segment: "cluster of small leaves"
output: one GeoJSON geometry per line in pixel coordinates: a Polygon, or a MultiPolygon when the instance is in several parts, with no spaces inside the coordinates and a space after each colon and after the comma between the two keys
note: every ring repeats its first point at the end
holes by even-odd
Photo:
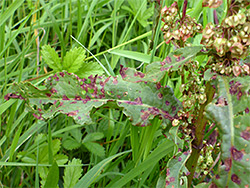
{"type": "Polygon", "coordinates": [[[241,60],[247,56],[249,52],[250,38],[250,9],[246,10],[243,10],[240,12],[227,17],[222,21],[221,25],[214,25],[209,23],[203,31],[203,37],[201,43],[208,49],[212,50],[213,55],[214,59],[210,62],[212,68],[214,71],[224,75],[232,75],[236,76],[243,75],[250,75],[250,67],[247,65],[242,63],[241,60]]]}
{"type": "Polygon", "coordinates": [[[177,2],[174,2],[169,8],[166,6],[161,10],[162,20],[164,23],[164,25],[161,30],[162,30],[164,34],[164,38],[167,44],[171,42],[171,41],[174,42],[181,47],[183,47],[185,42],[189,37],[193,37],[196,33],[201,31],[202,27],[201,24],[196,23],[196,21],[188,15],[185,14],[185,10],[181,18],[177,11],[179,11],[177,2]]]}
{"type": "Polygon", "coordinates": [[[202,74],[199,73],[199,65],[197,61],[188,64],[186,64],[179,70],[179,74],[184,74],[184,70],[186,70],[188,74],[188,80],[185,84],[183,83],[180,88],[180,90],[182,94],[182,101],[183,109],[177,114],[181,117],[181,121],[180,124],[182,125],[181,128],[185,133],[185,135],[190,135],[193,125],[197,118],[200,107],[200,105],[204,104],[206,102],[207,98],[205,91],[204,79],[202,74]],[[188,128],[190,129],[185,129],[188,128]]]}
{"type": "Polygon", "coordinates": [[[85,50],[82,49],[84,48],[76,48],[72,49],[66,53],[66,55],[61,59],[53,47],[52,49],[50,45],[44,45],[41,52],[44,60],[48,66],[56,72],[67,71],[67,72],[76,74],[80,77],[82,78],[87,77],[94,74],[100,74],[104,73],[100,65],[96,62],[88,62],[88,63],[84,61],[85,57],[85,50]]]}
{"type": "MultiPolygon", "coordinates": [[[[215,146],[210,144],[208,145],[204,145],[204,146],[201,151],[201,154],[198,160],[196,174],[195,173],[196,178],[199,178],[201,174],[202,175],[209,175],[210,168],[211,168],[214,162],[213,156],[212,155],[215,149],[215,146]]],[[[204,142],[206,142],[205,139],[204,142]]]]}

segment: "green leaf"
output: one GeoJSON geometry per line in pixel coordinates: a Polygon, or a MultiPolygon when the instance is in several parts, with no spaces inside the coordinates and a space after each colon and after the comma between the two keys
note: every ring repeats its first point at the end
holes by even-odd
{"type": "MultiPolygon", "coordinates": [[[[120,76],[114,77],[89,77],[89,79],[80,79],[74,75],[70,75],[64,72],[47,79],[46,90],[41,90],[28,83],[14,84],[13,89],[20,94],[19,98],[23,98],[27,101],[29,109],[37,119],[43,119],[51,118],[58,113],[66,114],[74,118],[77,123],[82,124],[88,124],[93,123],[89,113],[95,108],[99,108],[108,103],[108,107],[118,108],[122,109],[124,114],[129,117],[133,125],[143,126],[147,126],[151,124],[150,122],[154,117],[159,116],[163,119],[163,124],[167,124],[171,121],[177,118],[177,111],[181,108],[181,104],[175,97],[171,88],[167,87],[162,87],[159,82],[158,84],[142,82],[134,83],[123,80],[120,76]],[[37,108],[33,109],[35,105],[37,108]]],[[[13,94],[14,98],[17,94],[13,94]]]]}
{"type": "Polygon", "coordinates": [[[72,161],[69,161],[68,165],[65,169],[63,178],[64,182],[64,184],[63,184],[65,188],[67,187],[68,188],[73,188],[74,186],[78,181],[81,176],[82,172],[83,171],[81,166],[80,166],[82,164],[80,159],[77,159],[73,158],[72,161]],[[79,166],[73,166],[75,165],[79,165],[79,166]]]}
{"type": "Polygon", "coordinates": [[[161,159],[167,155],[172,154],[174,146],[174,144],[172,141],[168,140],[167,140],[158,145],[157,147],[143,162],[124,175],[119,181],[115,180],[115,182],[110,181],[112,182],[106,187],[124,187],[125,185],[126,184],[149,168],[153,168],[159,161],[161,159]]]}
{"type": "Polygon", "coordinates": [[[195,58],[202,48],[202,46],[195,46],[193,47],[187,47],[179,49],[171,53],[167,56],[163,62],[155,62],[150,64],[146,67],[146,71],[144,75],[143,73],[138,74],[138,73],[135,69],[131,68],[122,68],[120,71],[121,74],[126,81],[135,82],[139,82],[143,81],[150,82],[159,82],[169,70],[174,71],[180,69],[181,66],[187,63],[191,63],[191,60],[195,58]]]}
{"type": "Polygon", "coordinates": [[[124,154],[131,152],[132,151],[125,151],[109,157],[103,160],[88,171],[79,181],[74,187],[74,188],[78,188],[80,187],[84,188],[88,188],[95,180],[100,174],[106,165],[108,164],[114,159],[124,154]]]}
{"type": "Polygon", "coordinates": [[[250,107],[249,86],[250,78],[248,77],[229,78],[217,75],[217,79],[218,94],[217,100],[207,106],[206,110],[208,118],[216,123],[222,140],[221,145],[221,158],[222,162],[219,167],[219,169],[216,174],[216,178],[213,179],[213,184],[215,184],[219,187],[248,187],[250,184],[249,176],[250,172],[250,162],[249,164],[250,156],[250,123],[249,119],[250,119],[249,111],[250,107]]]}
{"type": "Polygon", "coordinates": [[[84,49],[79,47],[80,48],[74,48],[67,52],[65,56],[62,64],[63,70],[65,70],[70,73],[76,73],[81,67],[84,63],[85,55],[85,51],[84,49]]]}
{"type": "Polygon", "coordinates": [[[42,49],[41,53],[43,58],[45,62],[46,63],[47,63],[49,67],[55,71],[62,71],[62,69],[61,60],[53,47],[52,49],[50,45],[44,45],[42,48],[42,49]]]}
{"type": "Polygon", "coordinates": [[[50,168],[47,178],[44,188],[57,188],[58,183],[59,179],[59,170],[58,166],[56,162],[54,162],[52,166],[50,168]]]}
{"type": "Polygon", "coordinates": [[[104,146],[103,148],[100,144],[92,142],[87,142],[83,143],[86,148],[92,153],[97,155],[101,157],[105,156],[105,151],[104,146]]]}
{"type": "MultiPolygon", "coordinates": [[[[127,50],[120,50],[117,49],[109,51],[109,53],[117,55],[131,59],[133,59],[141,62],[150,63],[150,61],[151,55],[146,54],[138,52],[131,51],[127,50]]],[[[155,62],[156,61],[160,61],[161,59],[157,57],[154,57],[155,62]]]]}
{"type": "Polygon", "coordinates": [[[81,143],[80,143],[75,139],[69,136],[70,137],[68,137],[63,141],[62,145],[65,149],[70,150],[76,149],[80,147],[81,145],[81,143]]]}
{"type": "Polygon", "coordinates": [[[82,64],[78,71],[75,72],[75,74],[79,76],[81,78],[86,78],[90,76],[91,75],[97,75],[95,74],[102,75],[103,73],[103,69],[100,65],[99,63],[95,62],[90,62],[86,63],[87,62],[83,63],[82,64]]]}
{"type": "Polygon", "coordinates": [[[90,133],[86,135],[82,142],[85,143],[83,142],[87,142],[96,141],[102,139],[104,136],[105,135],[101,132],[93,132],[95,133],[90,133]]]}

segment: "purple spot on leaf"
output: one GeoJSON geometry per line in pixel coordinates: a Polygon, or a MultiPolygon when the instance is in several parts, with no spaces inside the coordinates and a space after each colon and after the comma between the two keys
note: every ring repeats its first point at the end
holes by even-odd
{"type": "Polygon", "coordinates": [[[124,80],[125,77],[127,77],[126,73],[125,73],[128,68],[123,68],[123,66],[121,64],[120,67],[121,67],[119,73],[120,71],[120,74],[124,80]]]}
{"type": "Polygon", "coordinates": [[[158,95],[157,95],[159,99],[162,99],[163,95],[162,93],[158,93],[158,95]]]}
{"type": "Polygon", "coordinates": [[[141,116],[142,121],[143,120],[147,120],[150,114],[148,111],[147,111],[143,112],[143,114],[141,116]]]}
{"type": "Polygon", "coordinates": [[[229,171],[230,170],[232,165],[232,161],[231,158],[226,158],[228,159],[225,159],[224,163],[225,167],[225,171],[229,171]]]}
{"type": "Polygon", "coordinates": [[[178,159],[179,163],[182,159],[180,156],[178,159]]]}
{"type": "Polygon", "coordinates": [[[250,132],[246,130],[245,130],[241,132],[240,135],[241,137],[248,141],[250,140],[250,132]]]}
{"type": "Polygon", "coordinates": [[[81,97],[76,95],[74,99],[78,101],[82,100],[82,98],[81,97]]]}
{"type": "Polygon", "coordinates": [[[241,180],[236,174],[232,174],[231,179],[233,182],[239,185],[241,184],[241,180]]]}
{"type": "Polygon", "coordinates": [[[170,177],[170,179],[169,177],[170,183],[175,181],[175,178],[174,177],[170,177]]]}
{"type": "Polygon", "coordinates": [[[78,101],[74,101],[69,104],[76,104],[77,102],[78,101]]]}
{"type": "Polygon", "coordinates": [[[56,89],[52,88],[52,89],[49,91],[53,94],[58,92],[56,89]]]}
{"type": "Polygon", "coordinates": [[[59,81],[59,78],[56,73],[53,77],[56,81],[59,81]]]}
{"type": "Polygon", "coordinates": [[[134,75],[135,77],[140,76],[138,77],[143,78],[145,75],[141,72],[135,72],[134,75]]]}
{"type": "Polygon", "coordinates": [[[114,77],[113,84],[116,85],[118,84],[118,81],[116,77],[114,77]]]}
{"type": "Polygon", "coordinates": [[[157,82],[156,85],[156,87],[158,90],[162,87],[160,82],[157,82]]]}
{"type": "Polygon", "coordinates": [[[61,72],[59,73],[61,77],[64,77],[65,75],[65,73],[63,72],[61,72]]]}
{"type": "MultiPolygon", "coordinates": [[[[17,95],[12,93],[9,93],[5,95],[4,98],[5,100],[9,100],[9,98],[18,99],[24,100],[22,99],[24,99],[21,95],[17,95]]],[[[26,99],[25,98],[25,100],[26,100],[26,99]]]]}
{"type": "Polygon", "coordinates": [[[66,114],[71,117],[77,115],[78,114],[78,110],[74,111],[67,113],[66,114]]]}
{"type": "Polygon", "coordinates": [[[142,104],[142,100],[141,97],[139,97],[135,99],[135,102],[139,104],[142,104]]]}
{"type": "Polygon", "coordinates": [[[248,106],[245,110],[245,113],[249,113],[249,109],[248,106]]]}
{"type": "Polygon", "coordinates": [[[171,104],[169,103],[171,102],[167,101],[165,103],[167,106],[171,104]]]}
{"type": "Polygon", "coordinates": [[[168,64],[172,62],[171,58],[168,56],[166,57],[166,61],[168,64]]]}
{"type": "Polygon", "coordinates": [[[69,98],[65,95],[63,95],[62,98],[62,100],[69,100],[69,98]]]}
{"type": "Polygon", "coordinates": [[[60,102],[59,106],[58,104],[58,108],[62,106],[63,104],[63,102],[60,102]]]}
{"type": "Polygon", "coordinates": [[[176,110],[176,106],[172,106],[172,111],[175,111],[176,110]]]}
{"type": "Polygon", "coordinates": [[[43,120],[42,116],[41,115],[40,113],[39,116],[37,114],[33,113],[32,115],[37,119],[39,120],[43,120]]]}
{"type": "Polygon", "coordinates": [[[243,153],[235,148],[236,147],[231,147],[231,153],[233,157],[233,159],[237,161],[241,161],[243,157],[243,153]]]}

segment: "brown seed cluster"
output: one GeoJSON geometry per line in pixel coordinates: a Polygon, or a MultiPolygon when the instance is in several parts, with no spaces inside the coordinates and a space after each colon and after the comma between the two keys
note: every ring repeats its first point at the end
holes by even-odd
{"type": "Polygon", "coordinates": [[[176,42],[180,47],[183,47],[187,39],[194,36],[194,34],[201,31],[202,27],[201,25],[196,23],[195,20],[188,15],[182,15],[182,18],[178,13],[178,7],[177,2],[174,2],[169,8],[166,6],[162,9],[161,13],[162,17],[162,21],[164,22],[164,25],[161,30],[163,31],[164,37],[165,40],[167,44],[171,42],[172,41],[176,42]]]}
{"type": "Polygon", "coordinates": [[[203,0],[202,6],[204,7],[215,8],[219,7],[221,5],[223,1],[221,0],[203,0]]]}
{"type": "Polygon", "coordinates": [[[240,62],[240,60],[245,58],[249,54],[250,36],[250,10],[246,10],[244,11],[227,17],[222,21],[221,25],[214,25],[209,23],[203,31],[203,37],[201,43],[208,49],[212,50],[214,58],[213,60],[212,69],[220,74],[224,74],[228,75],[233,74],[234,76],[238,76],[244,74],[250,74],[249,66],[240,62]]]}

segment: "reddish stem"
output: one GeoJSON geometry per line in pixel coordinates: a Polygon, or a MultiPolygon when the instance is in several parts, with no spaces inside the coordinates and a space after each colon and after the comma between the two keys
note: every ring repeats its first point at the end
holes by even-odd
{"type": "Polygon", "coordinates": [[[186,15],[186,12],[188,0],[184,0],[183,11],[182,17],[181,20],[183,21],[186,15]]]}

